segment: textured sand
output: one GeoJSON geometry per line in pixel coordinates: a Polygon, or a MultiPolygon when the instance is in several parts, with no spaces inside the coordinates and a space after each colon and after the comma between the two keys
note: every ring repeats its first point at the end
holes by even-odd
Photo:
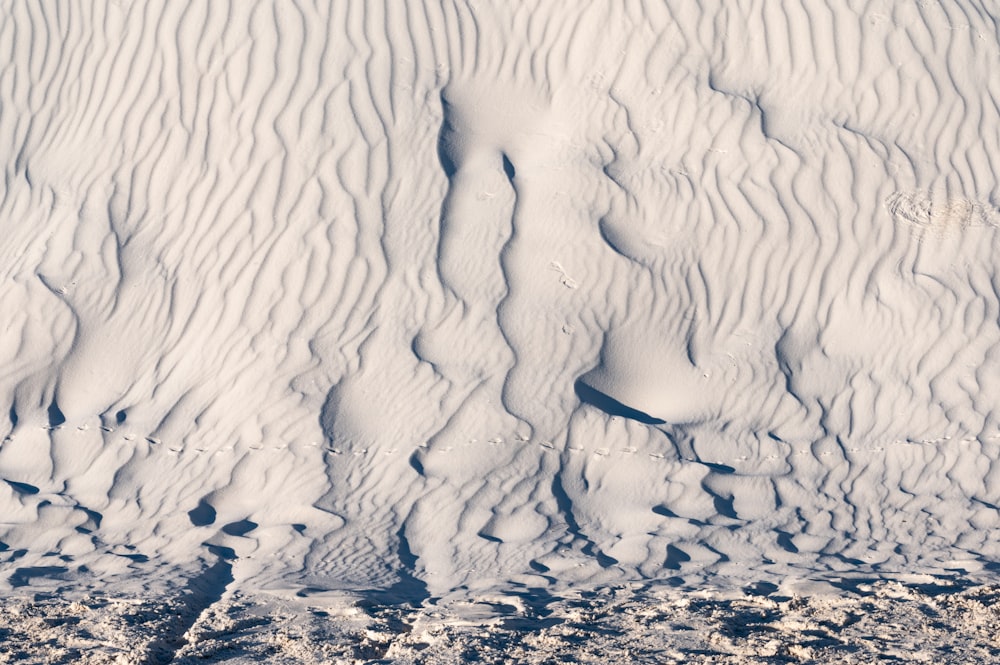
{"type": "Polygon", "coordinates": [[[763,583],[776,594],[838,597],[843,581],[934,579],[990,584],[1000,561],[1000,157],[1000,18],[991,3],[961,2],[390,2],[0,2],[0,271],[0,408],[9,413],[0,447],[0,586],[11,604],[35,591],[178,602],[200,614],[244,594],[339,594],[378,606],[448,607],[494,594],[546,597],[632,585],[739,590],[763,583]]]}
{"type": "Polygon", "coordinates": [[[235,595],[198,612],[180,598],[167,601],[86,596],[73,601],[48,598],[4,600],[4,642],[0,662],[27,665],[194,663],[360,664],[364,663],[435,664],[476,662],[497,664],[612,663],[761,665],[775,663],[871,664],[892,661],[964,665],[995,662],[1000,658],[998,592],[997,586],[967,590],[952,585],[881,583],[842,586],[840,595],[807,598],[776,595],[760,588],[722,594],[710,589],[678,591],[609,587],[555,599],[538,595],[495,597],[418,609],[373,605],[350,606],[326,599],[288,601],[235,595]]]}

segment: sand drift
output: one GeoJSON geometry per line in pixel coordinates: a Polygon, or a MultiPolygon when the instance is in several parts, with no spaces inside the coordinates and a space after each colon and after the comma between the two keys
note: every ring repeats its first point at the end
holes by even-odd
{"type": "Polygon", "coordinates": [[[922,3],[358,2],[121,2],[0,3],[0,269],[0,413],[0,585],[35,589],[114,583],[137,589],[175,587],[196,613],[237,589],[359,593],[388,604],[483,593],[653,581],[679,586],[768,584],[793,590],[852,576],[989,578],[1000,562],[1000,48],[997,14],[974,2],[922,3]]]}

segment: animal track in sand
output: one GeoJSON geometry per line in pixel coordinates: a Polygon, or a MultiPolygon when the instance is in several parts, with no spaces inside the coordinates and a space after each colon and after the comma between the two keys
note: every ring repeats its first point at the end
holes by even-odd
{"type": "Polygon", "coordinates": [[[559,273],[560,275],[560,282],[569,289],[576,289],[578,286],[578,282],[570,276],[560,262],[552,260],[549,265],[549,268],[559,273]]]}
{"type": "Polygon", "coordinates": [[[896,191],[886,199],[885,206],[895,220],[911,227],[914,232],[927,232],[933,236],[941,237],[960,232],[968,228],[983,227],[1000,228],[1000,210],[990,204],[961,197],[951,197],[926,190],[896,191]]]}

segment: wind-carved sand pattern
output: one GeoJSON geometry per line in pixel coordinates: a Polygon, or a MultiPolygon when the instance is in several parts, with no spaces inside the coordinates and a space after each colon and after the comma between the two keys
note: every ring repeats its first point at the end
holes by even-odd
{"type": "Polygon", "coordinates": [[[287,595],[331,613],[371,612],[392,637],[359,645],[356,659],[391,657],[390,643],[411,644],[404,607],[461,621],[543,621],[583,588],[755,589],[779,598],[879,579],[992,581],[1000,558],[1000,288],[998,261],[1000,106],[997,12],[974,2],[619,3],[456,1],[18,3],[0,0],[0,296],[6,315],[0,342],[0,583],[12,593],[157,595],[183,606],[180,622],[149,622],[148,663],[195,654],[197,638],[251,590],[287,595]]]}

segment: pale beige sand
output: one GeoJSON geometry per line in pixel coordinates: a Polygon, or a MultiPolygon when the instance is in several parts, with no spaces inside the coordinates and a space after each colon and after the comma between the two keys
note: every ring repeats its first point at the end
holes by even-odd
{"type": "Polygon", "coordinates": [[[784,593],[840,592],[832,580],[934,578],[991,583],[1000,560],[1000,185],[1000,40],[996,7],[976,2],[430,2],[0,2],[1,269],[0,406],[9,415],[0,449],[0,586],[9,590],[108,591],[121,599],[198,588],[198,609],[243,591],[352,593],[373,603],[441,604],[528,589],[538,594],[644,582],[737,589],[763,582],[784,593]]]}

